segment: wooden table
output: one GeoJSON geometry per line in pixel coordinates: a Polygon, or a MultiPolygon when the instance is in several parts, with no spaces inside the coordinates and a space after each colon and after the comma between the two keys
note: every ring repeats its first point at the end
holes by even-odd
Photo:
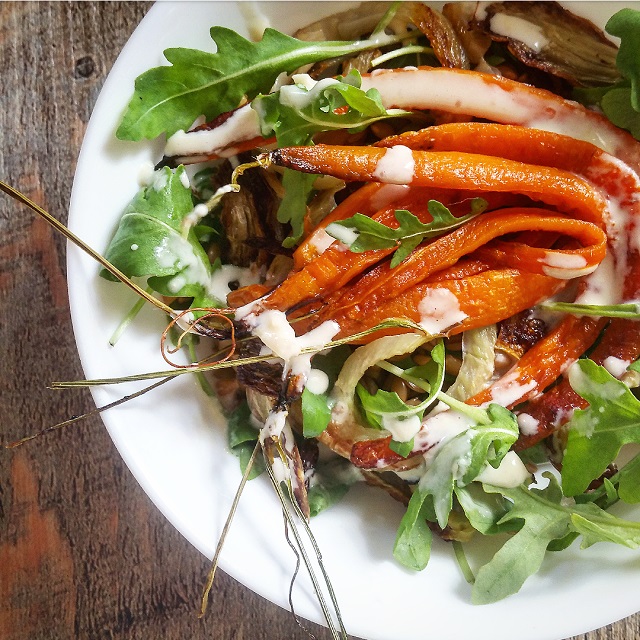
{"type": "MultiPolygon", "coordinates": [[[[288,612],[262,599],[220,572],[208,616],[200,622],[195,613],[208,563],[157,511],[121,461],[98,417],[12,450],[0,451],[0,639],[4,640],[63,640],[73,638],[97,638],[155,640],[307,638],[288,612]]],[[[17,3],[0,3],[0,176],[65,221],[75,165],[86,124],[103,82],[123,44],[148,8],[148,3],[17,3]]],[[[0,441],[11,441],[93,407],[88,393],[50,391],[45,386],[53,379],[75,379],[82,376],[70,323],[65,280],[65,242],[25,208],[0,195],[0,441]]],[[[640,637],[640,614],[601,630],[576,637],[582,640],[631,640],[640,637]]],[[[308,625],[319,638],[329,638],[324,628],[308,625]]]]}

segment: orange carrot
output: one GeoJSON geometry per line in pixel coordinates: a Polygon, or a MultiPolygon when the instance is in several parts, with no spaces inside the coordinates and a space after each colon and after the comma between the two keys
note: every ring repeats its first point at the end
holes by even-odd
{"type": "Polygon", "coordinates": [[[504,125],[491,123],[465,122],[444,124],[385,138],[373,145],[386,148],[398,145],[405,145],[413,150],[432,151],[453,151],[488,155],[542,166],[551,167],[582,174],[590,164],[594,156],[604,153],[593,144],[555,133],[513,125],[504,125]]]}
{"type": "MultiPolygon", "coordinates": [[[[442,320],[442,330],[433,332],[451,336],[469,329],[485,326],[502,320],[531,307],[559,291],[565,283],[549,276],[528,273],[513,269],[491,269],[475,275],[463,278],[432,282],[428,281],[418,284],[395,297],[379,300],[372,296],[338,314],[331,313],[330,317],[341,327],[337,337],[348,336],[370,328],[389,318],[405,318],[429,327],[429,321],[436,317],[442,320]],[[439,300],[438,293],[445,290],[451,294],[445,299],[457,301],[461,320],[452,325],[447,325],[446,311],[428,303],[431,298],[439,300]]],[[[361,342],[367,342],[381,336],[385,332],[375,332],[361,342]]],[[[386,333],[398,333],[403,330],[393,329],[386,333]]]]}
{"type": "Polygon", "coordinates": [[[308,173],[328,174],[345,180],[382,182],[384,178],[389,183],[416,186],[432,186],[440,188],[473,190],[474,192],[499,191],[524,194],[531,198],[553,206],[582,219],[601,224],[605,207],[602,197],[584,180],[572,173],[551,167],[546,167],[478,154],[451,152],[407,151],[398,155],[396,159],[383,159],[392,149],[372,147],[342,147],[318,145],[311,147],[291,147],[276,150],[267,154],[272,163],[308,173]],[[385,177],[382,170],[387,162],[397,174],[385,177]]]}
{"type": "MultiPolygon", "coordinates": [[[[342,292],[338,299],[332,300],[330,315],[340,325],[342,316],[349,313],[347,309],[380,306],[386,301],[395,299],[401,294],[434,273],[456,263],[461,257],[469,254],[499,236],[517,231],[532,230],[556,231],[570,235],[586,245],[583,249],[576,250],[586,269],[593,270],[604,257],[606,250],[606,236],[600,228],[591,223],[547,214],[544,210],[532,209],[503,209],[483,215],[417,249],[397,267],[391,268],[389,262],[382,263],[360,278],[358,282],[342,292]]],[[[549,268],[543,261],[556,252],[519,245],[519,255],[504,250],[501,260],[502,264],[518,267],[526,266],[530,273],[545,274],[549,268]]],[[[363,323],[370,324],[370,316],[362,316],[363,323]]]]}

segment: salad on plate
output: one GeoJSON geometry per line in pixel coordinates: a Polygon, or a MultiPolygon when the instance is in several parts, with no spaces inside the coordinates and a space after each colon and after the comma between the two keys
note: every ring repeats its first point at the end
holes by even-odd
{"type": "MultiPolygon", "coordinates": [[[[313,23],[291,36],[269,28],[253,43],[226,27],[211,27],[216,53],[180,48],[165,50],[168,64],[142,73],[116,132],[121,141],[166,138],[162,157],[139,171],[140,189],[123,214],[106,253],[105,278],[141,281],[145,297],[171,317],[161,348],[172,368],[145,377],[197,376],[204,389],[217,397],[228,419],[228,438],[246,479],[266,472],[279,495],[294,537],[316,515],[339,501],[356,482],[384,490],[406,507],[389,556],[409,571],[422,571],[429,563],[434,536],[451,542],[471,603],[489,604],[514,595],[541,566],[546,553],[607,541],[635,549],[640,543],[640,523],[619,515],[618,506],[640,502],[640,400],[640,347],[639,114],[637,44],[640,40],[640,13],[626,8],[612,16],[603,31],[554,2],[450,3],[439,7],[408,3],[370,3],[313,23]],[[465,553],[486,536],[498,541],[494,554],[477,567],[465,553]],[[171,355],[182,346],[192,360],[174,362],[171,355]]],[[[322,598],[326,618],[335,638],[347,634],[322,598]]]]}

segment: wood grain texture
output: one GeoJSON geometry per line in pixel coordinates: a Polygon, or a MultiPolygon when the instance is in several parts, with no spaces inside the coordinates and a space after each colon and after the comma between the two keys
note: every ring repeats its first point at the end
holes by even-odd
{"type": "MultiPolygon", "coordinates": [[[[130,639],[134,640],[219,638],[223,640],[288,639],[306,638],[289,614],[252,593],[224,574],[219,572],[208,617],[200,622],[195,614],[208,562],[170,526],[134,481],[97,417],[10,451],[0,451],[0,636],[2,640],[130,639]]],[[[95,100],[115,57],[149,7],[148,3],[18,3],[0,3],[0,176],[64,221],[80,144],[95,100]]],[[[82,376],[73,338],[67,302],[63,240],[25,209],[0,196],[0,439],[6,443],[93,407],[89,394],[77,392],[54,392],[45,387],[52,379],[74,379],[82,376]]],[[[640,637],[640,615],[579,637],[574,640],[631,640],[640,637]]],[[[330,637],[324,629],[309,625],[318,638],[330,637]]]]}

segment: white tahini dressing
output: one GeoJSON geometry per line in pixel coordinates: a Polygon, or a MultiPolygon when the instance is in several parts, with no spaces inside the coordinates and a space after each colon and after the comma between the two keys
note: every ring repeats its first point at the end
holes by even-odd
{"type": "Polygon", "coordinates": [[[622,276],[616,268],[616,264],[615,259],[612,253],[608,252],[596,270],[584,279],[585,289],[576,297],[575,302],[579,304],[594,305],[610,305],[619,303],[622,299],[623,295],[623,280],[622,276]]]}
{"type": "Polygon", "coordinates": [[[400,416],[386,415],[382,415],[382,426],[391,433],[393,439],[398,442],[408,442],[419,432],[422,423],[420,417],[415,414],[404,418],[400,416]]]}
{"type": "Polygon", "coordinates": [[[503,13],[497,13],[490,19],[490,28],[496,34],[521,42],[538,54],[548,43],[541,27],[517,16],[510,16],[503,13]]]}
{"type": "Polygon", "coordinates": [[[525,413],[522,413],[517,416],[518,425],[521,433],[526,436],[530,436],[535,435],[538,431],[539,424],[539,420],[538,420],[529,414],[525,413]]]}
{"type": "Polygon", "coordinates": [[[155,171],[154,164],[150,161],[145,161],[140,165],[138,172],[137,180],[140,187],[146,187],[150,186],[153,180],[154,172],[155,171]]]}
{"type": "Polygon", "coordinates": [[[527,469],[524,464],[515,452],[509,451],[504,457],[498,467],[494,468],[487,464],[475,479],[476,482],[483,482],[497,486],[507,488],[514,488],[530,479],[531,474],[527,469]]]}
{"type": "Polygon", "coordinates": [[[425,451],[425,460],[430,461],[440,446],[459,434],[469,429],[474,423],[468,416],[451,409],[446,409],[442,410],[445,405],[439,404],[423,421],[421,431],[415,435],[414,444],[414,450],[425,451]]]}
{"type": "Polygon", "coordinates": [[[397,145],[386,149],[384,154],[378,162],[375,170],[372,176],[381,182],[402,185],[410,184],[414,178],[414,159],[411,150],[407,147],[403,145],[397,145]]]}
{"type": "Polygon", "coordinates": [[[625,360],[614,356],[609,356],[602,361],[602,366],[612,375],[617,378],[621,378],[623,374],[627,371],[630,361],[625,360]]]}
{"type": "Polygon", "coordinates": [[[346,227],[336,223],[330,223],[326,228],[327,235],[335,237],[340,242],[349,248],[357,239],[359,234],[357,230],[346,227]]]}
{"type": "Polygon", "coordinates": [[[323,90],[333,85],[338,84],[338,80],[331,78],[326,78],[319,81],[316,81],[306,74],[297,74],[292,77],[295,84],[282,86],[279,93],[279,100],[282,105],[301,110],[309,106],[323,90]]]}
{"type": "Polygon", "coordinates": [[[226,301],[227,297],[231,290],[230,283],[236,283],[241,287],[257,284],[260,280],[260,275],[257,271],[233,265],[222,265],[216,269],[210,279],[208,290],[212,295],[222,302],[226,301]]]}
{"type": "Polygon", "coordinates": [[[583,256],[576,254],[548,251],[542,261],[544,274],[553,277],[560,279],[571,279],[581,277],[592,273],[597,267],[597,265],[592,265],[587,267],[587,261],[583,256]]]}
{"type": "Polygon", "coordinates": [[[425,295],[418,305],[418,311],[420,314],[420,324],[429,333],[433,335],[437,335],[442,333],[454,326],[463,321],[468,316],[460,308],[458,299],[452,292],[444,288],[435,288],[426,290],[425,295]]]}
{"type": "Polygon", "coordinates": [[[202,156],[217,155],[221,157],[227,157],[235,155],[236,150],[230,147],[240,142],[260,136],[258,113],[248,104],[239,108],[226,120],[216,128],[186,132],[181,129],[168,138],[164,151],[165,155],[170,157],[191,156],[202,156]]]}
{"type": "Polygon", "coordinates": [[[293,328],[289,323],[284,312],[276,310],[269,309],[256,314],[251,313],[243,318],[245,322],[255,336],[259,337],[269,351],[284,361],[285,374],[301,375],[306,383],[311,367],[310,361],[312,354],[324,349],[341,328],[335,321],[327,321],[303,335],[296,336],[293,328]],[[307,348],[308,352],[302,353],[307,348]]]}
{"type": "Polygon", "coordinates": [[[311,236],[309,239],[309,244],[314,247],[318,255],[323,254],[336,239],[327,233],[325,229],[317,229],[311,236]]]}
{"type": "Polygon", "coordinates": [[[535,389],[537,385],[536,381],[533,379],[526,383],[519,382],[517,369],[515,369],[508,373],[496,382],[491,388],[491,401],[499,404],[507,408],[515,405],[523,401],[527,398],[527,394],[535,389]]]}
{"type": "Polygon", "coordinates": [[[329,379],[327,374],[323,371],[319,369],[314,369],[312,368],[309,373],[306,385],[306,389],[310,392],[319,395],[327,392],[329,385],[329,379]]]}

